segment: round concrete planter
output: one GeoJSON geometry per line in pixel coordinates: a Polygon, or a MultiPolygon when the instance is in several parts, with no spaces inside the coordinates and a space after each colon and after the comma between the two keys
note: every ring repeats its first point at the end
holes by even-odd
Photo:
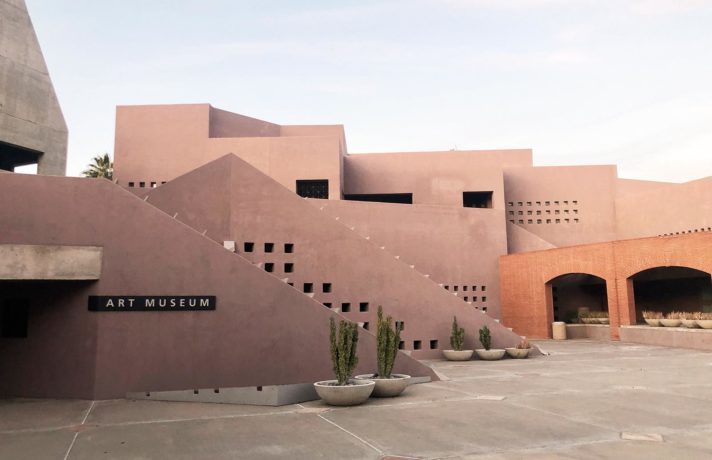
{"type": "Polygon", "coordinates": [[[410,375],[400,374],[392,374],[390,378],[382,378],[374,377],[374,374],[355,375],[355,380],[371,381],[375,382],[375,387],[371,395],[373,397],[394,397],[400,395],[408,386],[410,379],[410,375]]]}
{"type": "Polygon", "coordinates": [[[712,320],[696,320],[697,325],[702,328],[705,329],[712,329],[712,320]]]}
{"type": "Polygon", "coordinates": [[[443,354],[446,359],[450,361],[470,361],[474,352],[473,350],[443,350],[443,354]]]}
{"type": "Polygon", "coordinates": [[[484,360],[498,360],[502,359],[505,353],[505,349],[492,349],[488,350],[482,349],[476,349],[475,351],[479,359],[484,360]]]}
{"type": "Polygon", "coordinates": [[[650,326],[657,327],[661,326],[660,321],[659,319],[654,319],[644,318],[645,322],[650,326]]]}
{"type": "Polygon", "coordinates": [[[505,350],[508,356],[515,359],[522,359],[527,358],[531,350],[531,348],[522,349],[514,348],[505,348],[505,350]]]}
{"type": "Polygon", "coordinates": [[[375,388],[375,382],[371,380],[350,380],[348,385],[340,386],[336,384],[337,380],[329,380],[313,383],[319,397],[327,404],[335,406],[351,406],[361,404],[367,400],[375,388]]]}
{"type": "Polygon", "coordinates": [[[585,324],[590,324],[597,323],[597,319],[593,318],[589,318],[587,317],[585,318],[580,318],[581,321],[585,324]]]}
{"type": "Polygon", "coordinates": [[[600,324],[604,324],[605,325],[609,324],[609,318],[597,318],[597,322],[600,324]]]}
{"type": "Polygon", "coordinates": [[[665,327],[679,327],[681,324],[681,320],[677,319],[660,319],[660,324],[665,327]]]}
{"type": "Polygon", "coordinates": [[[697,322],[697,320],[688,319],[684,319],[680,321],[682,321],[682,325],[687,328],[696,328],[698,327],[697,322]]]}

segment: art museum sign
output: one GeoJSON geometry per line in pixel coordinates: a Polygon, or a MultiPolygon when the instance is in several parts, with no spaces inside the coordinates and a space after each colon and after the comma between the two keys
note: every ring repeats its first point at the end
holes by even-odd
{"type": "Polygon", "coordinates": [[[160,312],[173,311],[191,311],[216,310],[216,296],[89,296],[88,302],[89,310],[98,312],[115,311],[139,311],[143,312],[152,311],[160,312]]]}

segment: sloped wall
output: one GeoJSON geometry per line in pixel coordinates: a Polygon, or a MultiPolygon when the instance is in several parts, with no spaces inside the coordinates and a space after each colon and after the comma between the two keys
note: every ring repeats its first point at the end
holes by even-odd
{"type": "MultiPolygon", "coordinates": [[[[300,290],[314,290],[311,294],[319,302],[330,304],[332,310],[351,310],[342,314],[351,320],[375,326],[377,306],[381,305],[395,320],[404,321],[403,346],[418,358],[441,357],[441,349],[449,347],[450,322],[455,314],[467,331],[466,346],[477,347],[477,329],[486,324],[492,329],[494,344],[498,346],[512,346],[521,339],[488,316],[466,304],[416,270],[314,206],[281,186],[234,155],[229,155],[152,191],[147,201],[169,214],[190,215],[188,207],[201,206],[216,209],[211,213],[201,211],[192,215],[210,215],[209,219],[220,220],[225,217],[217,214],[219,206],[211,202],[199,203],[173,197],[190,195],[191,184],[197,183],[191,176],[200,177],[197,182],[210,183],[216,191],[216,200],[222,200],[229,193],[231,201],[231,231],[218,241],[235,240],[242,254],[264,269],[267,263],[273,264],[273,276],[286,279],[300,290]],[[232,172],[231,183],[220,183],[218,171],[229,168],[232,172]],[[245,242],[254,244],[253,252],[245,252],[245,242]],[[284,244],[293,244],[291,253],[285,251],[284,244]],[[293,272],[284,271],[287,263],[292,263],[293,272]],[[272,243],[272,253],[265,250],[265,243],[272,243]],[[325,283],[330,287],[330,292],[324,292],[325,283]]],[[[185,222],[197,229],[213,227],[210,223],[197,218],[185,222]]]]}
{"type": "MultiPolygon", "coordinates": [[[[0,181],[0,244],[50,244],[103,246],[104,250],[101,279],[96,282],[38,287],[30,315],[30,336],[26,339],[0,339],[1,396],[72,397],[100,399],[123,397],[127,392],[305,383],[330,378],[332,373],[328,345],[328,320],[333,312],[186,225],[108,181],[100,179],[58,178],[7,174],[0,181]],[[216,311],[186,312],[88,312],[87,295],[217,295],[216,311]]],[[[375,370],[375,336],[364,332],[359,345],[360,358],[359,373],[375,370]]],[[[435,377],[430,369],[403,355],[397,362],[398,372],[435,377]]]]}

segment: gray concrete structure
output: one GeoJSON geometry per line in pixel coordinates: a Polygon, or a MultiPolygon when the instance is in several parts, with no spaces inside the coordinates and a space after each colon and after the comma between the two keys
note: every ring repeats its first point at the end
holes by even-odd
{"type": "Polygon", "coordinates": [[[65,175],[67,147],[67,127],[56,96],[41,49],[24,0],[0,0],[0,169],[13,171],[15,167],[37,163],[39,174],[56,175],[65,175]]]}
{"type": "Polygon", "coordinates": [[[383,459],[392,456],[429,459],[642,459],[661,458],[707,459],[712,457],[712,429],[709,422],[712,411],[712,353],[615,342],[566,341],[536,343],[551,354],[525,360],[455,363],[440,361],[429,362],[446,379],[409,387],[400,398],[370,400],[363,406],[352,408],[330,408],[319,401],[282,407],[262,407],[225,404],[144,401],[0,400],[0,458],[65,459],[125,458],[296,459],[383,459]]]}
{"type": "Polygon", "coordinates": [[[3,262],[0,266],[0,280],[96,280],[100,278],[103,252],[102,247],[88,246],[25,245],[7,244],[0,244],[0,258],[3,262]]]}

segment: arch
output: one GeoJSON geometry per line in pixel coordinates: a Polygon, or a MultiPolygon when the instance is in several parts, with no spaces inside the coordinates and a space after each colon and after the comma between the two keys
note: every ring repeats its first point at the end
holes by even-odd
{"type": "Polygon", "coordinates": [[[576,322],[580,311],[599,311],[608,312],[609,305],[608,292],[608,284],[605,278],[588,273],[575,272],[562,274],[550,279],[546,283],[547,310],[553,321],[576,322]]]}
{"type": "Polygon", "coordinates": [[[699,311],[712,311],[712,277],[709,272],[695,268],[680,265],[652,267],[639,271],[627,278],[626,282],[630,296],[629,301],[632,315],[637,323],[643,323],[642,314],[643,310],[651,310],[666,313],[673,311],[694,312],[699,311]]]}

